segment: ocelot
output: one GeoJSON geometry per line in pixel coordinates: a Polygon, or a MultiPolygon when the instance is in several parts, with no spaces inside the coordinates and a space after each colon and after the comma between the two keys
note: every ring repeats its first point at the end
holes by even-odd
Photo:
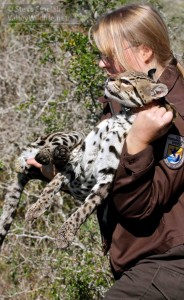
{"type": "Polygon", "coordinates": [[[32,205],[26,214],[26,220],[32,220],[39,217],[42,214],[51,206],[54,194],[61,190],[68,189],[72,196],[82,201],[82,205],[65,221],[58,233],[56,240],[58,247],[65,248],[72,242],[78,229],[86,219],[106,198],[112,185],[113,179],[118,166],[122,149],[125,139],[137,113],[137,108],[146,110],[146,106],[154,100],[158,100],[166,95],[168,91],[167,87],[161,83],[157,83],[151,78],[140,72],[130,72],[126,71],[115,78],[108,78],[105,85],[105,96],[115,101],[119,102],[122,106],[122,113],[114,115],[112,117],[101,122],[89,133],[85,139],[81,133],[73,132],[67,134],[59,132],[38,139],[23,151],[18,160],[18,172],[16,180],[8,193],[7,193],[2,215],[0,219],[0,232],[1,244],[12,222],[20,196],[25,185],[29,179],[36,178],[45,179],[41,173],[33,167],[27,165],[25,160],[29,157],[35,157],[41,164],[47,164],[51,162],[56,165],[58,172],[54,178],[46,186],[37,202],[32,205]]]}

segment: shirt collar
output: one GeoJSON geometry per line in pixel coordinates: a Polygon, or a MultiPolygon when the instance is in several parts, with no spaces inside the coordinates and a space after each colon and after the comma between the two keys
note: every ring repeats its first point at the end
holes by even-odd
{"type": "Polygon", "coordinates": [[[184,106],[183,102],[184,88],[184,80],[179,71],[177,68],[177,62],[175,58],[165,69],[158,81],[159,82],[165,84],[168,88],[168,93],[165,98],[168,102],[174,106],[179,115],[183,118],[184,118],[184,106]]]}
{"type": "Polygon", "coordinates": [[[180,74],[179,73],[176,66],[177,64],[177,62],[175,58],[174,58],[171,63],[167,66],[161,75],[158,81],[159,82],[164,84],[167,86],[169,93],[174,86],[180,74]]]}

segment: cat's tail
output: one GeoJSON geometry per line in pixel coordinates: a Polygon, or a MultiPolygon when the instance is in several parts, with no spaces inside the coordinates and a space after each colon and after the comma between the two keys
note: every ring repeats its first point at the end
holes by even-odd
{"type": "Polygon", "coordinates": [[[0,249],[2,245],[5,238],[14,219],[16,214],[17,208],[18,207],[22,192],[28,180],[24,175],[24,174],[19,173],[15,173],[13,178],[8,185],[8,187],[7,191],[5,195],[4,203],[2,209],[2,213],[0,217],[0,249]]]}

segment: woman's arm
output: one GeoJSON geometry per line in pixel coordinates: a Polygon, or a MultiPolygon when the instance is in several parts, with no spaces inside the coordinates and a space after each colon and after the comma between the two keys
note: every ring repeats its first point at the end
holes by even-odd
{"type": "MultiPolygon", "coordinates": [[[[172,199],[172,201],[177,200],[178,195],[182,190],[184,178],[184,166],[182,166],[176,170],[170,169],[164,162],[161,157],[160,161],[156,162],[154,158],[153,148],[151,142],[165,134],[171,126],[172,114],[167,112],[162,109],[153,109],[153,108],[148,111],[141,112],[137,117],[130,131],[123,149],[121,160],[116,174],[112,196],[113,201],[117,209],[123,217],[142,219],[148,217],[157,207],[162,207],[172,199]],[[128,139],[130,135],[132,139],[128,139]]],[[[154,150],[158,152],[165,152],[159,148],[154,150]]]]}

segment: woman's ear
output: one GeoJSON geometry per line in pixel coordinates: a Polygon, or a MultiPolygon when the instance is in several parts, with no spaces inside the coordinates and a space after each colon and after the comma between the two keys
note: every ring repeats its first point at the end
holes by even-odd
{"type": "Polygon", "coordinates": [[[143,62],[146,64],[150,63],[152,60],[154,55],[153,54],[153,50],[149,47],[145,45],[140,45],[140,50],[143,62]]]}

